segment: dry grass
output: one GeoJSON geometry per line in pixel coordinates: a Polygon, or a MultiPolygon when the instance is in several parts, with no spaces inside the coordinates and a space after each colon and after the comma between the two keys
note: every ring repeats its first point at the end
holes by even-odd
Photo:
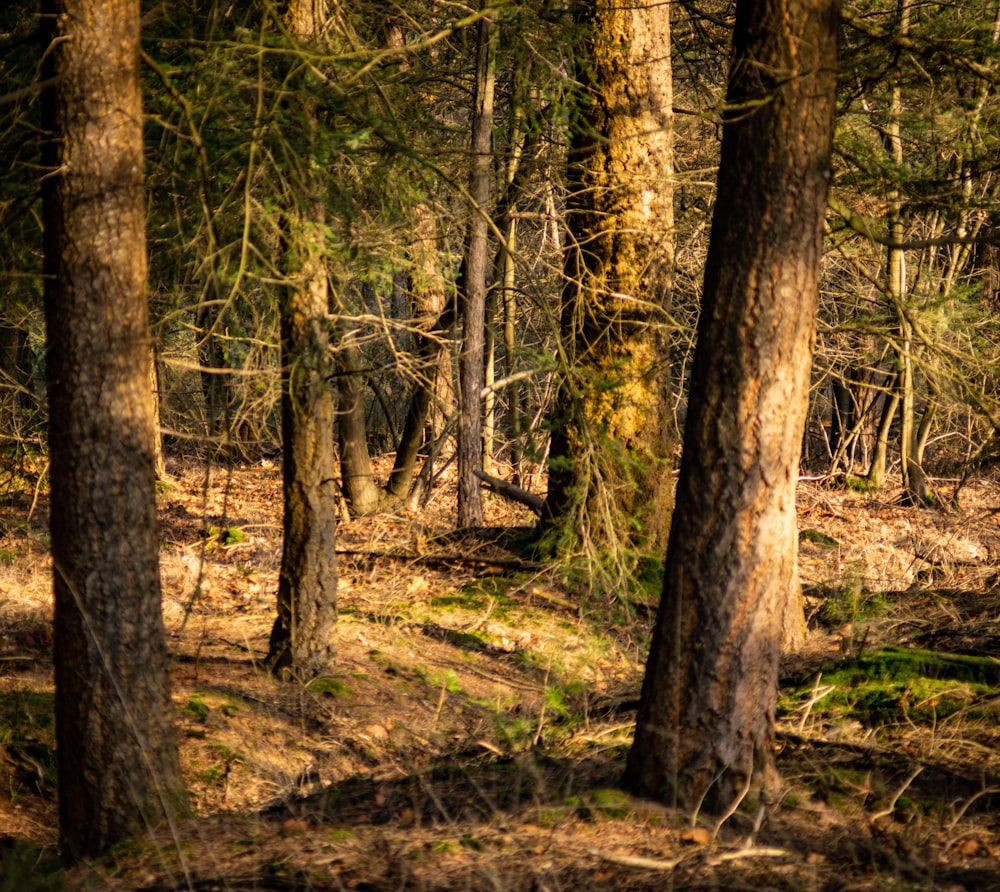
{"type": "Polygon", "coordinates": [[[890,690],[887,706],[851,704],[829,682],[840,666],[888,645],[1000,657],[1000,601],[990,579],[1000,539],[994,515],[1000,494],[985,482],[967,496],[963,513],[901,508],[892,501],[803,486],[800,496],[801,527],[823,535],[803,539],[801,561],[813,631],[808,652],[789,659],[778,755],[789,793],[759,828],[756,809],[741,810],[713,842],[703,824],[615,791],[627,746],[649,630],[647,613],[629,614],[612,600],[582,604],[516,551],[512,530],[531,518],[488,496],[487,520],[495,535],[453,536],[453,491],[444,485],[425,512],[351,521],[341,526],[339,655],[336,676],[308,687],[276,683],[257,663],[266,649],[279,560],[280,474],[274,467],[241,468],[231,474],[176,467],[177,483],[162,493],[164,612],[169,627],[178,734],[194,815],[174,828],[159,828],[101,861],[65,874],[50,871],[56,820],[51,771],[51,683],[48,574],[43,504],[27,524],[31,494],[11,493],[0,540],[0,567],[0,836],[6,843],[7,888],[198,889],[952,889],[1000,889],[998,711],[995,687],[946,678],[926,696],[918,678],[890,690]]]}

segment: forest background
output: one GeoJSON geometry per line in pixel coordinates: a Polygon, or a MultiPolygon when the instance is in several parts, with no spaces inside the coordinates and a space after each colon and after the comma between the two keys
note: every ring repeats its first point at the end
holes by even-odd
{"type": "MultiPolygon", "coordinates": [[[[459,479],[454,517],[434,520],[429,506],[454,475],[455,432],[473,414],[483,475],[542,512],[555,394],[580,372],[566,335],[567,217],[578,185],[566,174],[582,23],[563,8],[508,5],[491,10],[337,7],[323,23],[323,52],[273,10],[170,3],[143,11],[143,86],[154,393],[164,448],[159,469],[163,504],[169,510],[197,464],[205,468],[198,552],[232,558],[254,533],[226,504],[209,511],[211,481],[254,467],[267,471],[281,456],[282,302],[289,285],[289,211],[322,180],[319,226],[329,301],[344,531],[369,516],[367,550],[380,528],[402,537],[384,561],[427,558],[427,532],[483,525],[459,479]],[[470,241],[478,225],[485,265],[482,322],[469,328],[470,241]],[[475,402],[460,395],[471,329],[483,372],[475,402]],[[484,120],[483,89],[494,91],[489,120],[484,120]],[[485,128],[485,153],[469,142],[485,128]]],[[[835,158],[802,472],[833,489],[815,498],[878,507],[898,496],[915,510],[956,511],[989,477],[996,426],[996,57],[1000,20],[995,4],[849,6],[844,12],[835,158]]],[[[13,4],[4,15],[4,301],[0,348],[5,473],[11,508],[11,566],[31,554],[45,491],[46,425],[37,92],[31,89],[43,50],[33,10],[13,4]]],[[[642,320],[642,338],[658,346],[656,369],[665,382],[662,421],[672,443],[681,439],[712,208],[733,9],[729,6],[672,5],[670,298],[642,320]]],[[[516,584],[463,594],[474,609],[524,589],[538,601],[642,642],[658,586],[663,534],[615,497],[605,521],[588,498],[563,513],[531,558],[516,550],[479,558],[493,570],[513,567],[516,584]]],[[[815,620],[834,624],[848,660],[863,660],[870,641],[856,623],[885,584],[873,567],[831,557],[839,542],[827,532],[804,530],[804,542],[832,562],[817,591],[815,620]]],[[[988,577],[957,568],[990,564],[988,536],[946,534],[945,546],[914,537],[911,585],[961,573],[983,594],[992,590],[988,577]]],[[[9,750],[12,774],[43,800],[52,744],[23,718],[26,690],[15,676],[9,750]]],[[[589,464],[585,492],[635,491],[645,469],[621,452],[611,425],[592,427],[581,455],[614,458],[589,464]]],[[[995,727],[989,659],[957,678],[936,664],[904,670],[961,692],[954,712],[995,727]]],[[[577,690],[552,684],[546,669],[527,733],[536,752],[553,717],[578,714],[577,690]]],[[[581,804],[536,766],[541,785],[560,798],[556,821],[614,820],[630,800],[603,808],[590,790],[581,804]]],[[[979,785],[951,806],[956,819],[992,803],[991,769],[983,767],[979,785]]],[[[945,833],[940,864],[961,844],[971,857],[991,854],[994,837],[945,833]]],[[[203,564],[179,585],[189,589],[182,622],[209,602],[203,564]]],[[[485,747],[503,766],[524,744],[503,738],[485,747]]],[[[193,692],[184,709],[227,712],[231,706],[193,692]]],[[[824,688],[817,673],[812,695],[802,695],[801,732],[824,688]]],[[[479,701],[446,673],[429,687],[479,701]]],[[[295,816],[281,825],[286,833],[309,832],[317,821],[295,816]]],[[[994,652],[978,641],[945,650],[989,658],[994,652]]],[[[691,859],[694,872],[718,869],[717,851],[691,859]]],[[[855,794],[870,778],[824,780],[855,794]]],[[[606,859],[607,869],[667,870],[659,867],[606,859]]],[[[926,879],[919,867],[891,864],[893,875],[926,879]]],[[[893,704],[913,696],[913,680],[904,677],[893,704]]],[[[442,638],[471,632],[434,620],[442,638]]],[[[318,699],[324,711],[342,692],[335,685],[318,699]]],[[[498,810],[504,793],[489,788],[482,797],[498,810]]],[[[299,776],[288,779],[286,800],[302,793],[299,776]]],[[[456,829],[458,852],[479,851],[456,829]]],[[[376,745],[369,757],[384,771],[386,754],[376,745]]],[[[255,565],[239,562],[251,591],[255,565]]],[[[613,391],[616,360],[602,368],[613,391]]],[[[918,701],[942,703],[937,688],[918,701]]],[[[242,759],[226,755],[224,775],[242,759]]]]}

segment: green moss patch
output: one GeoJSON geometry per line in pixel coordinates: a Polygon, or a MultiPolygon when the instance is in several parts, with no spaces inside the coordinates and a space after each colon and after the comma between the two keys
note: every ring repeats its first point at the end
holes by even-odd
{"type": "Polygon", "coordinates": [[[941,719],[966,708],[974,713],[976,699],[995,695],[1000,681],[1000,662],[990,658],[941,653],[916,649],[887,648],[829,665],[808,683],[798,683],[784,692],[779,705],[781,711],[789,713],[801,708],[823,688],[831,689],[811,707],[812,714],[842,718],[853,717],[870,726],[892,723],[904,717],[913,720],[941,719]]]}

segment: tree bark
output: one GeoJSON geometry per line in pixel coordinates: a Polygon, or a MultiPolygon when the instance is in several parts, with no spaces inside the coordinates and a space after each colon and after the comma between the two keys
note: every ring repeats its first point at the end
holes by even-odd
{"type": "Polygon", "coordinates": [[[435,220],[426,206],[417,209],[417,241],[410,251],[413,270],[410,277],[416,333],[416,365],[410,401],[395,459],[386,487],[388,494],[402,500],[407,498],[413,485],[416,462],[430,418],[438,378],[448,372],[443,361],[448,332],[454,324],[455,314],[454,302],[446,303],[444,288],[438,269],[439,265],[438,234],[435,220]]]}
{"type": "Polygon", "coordinates": [[[340,457],[342,488],[352,516],[366,516],[377,512],[380,504],[380,490],[375,482],[367,440],[367,428],[363,396],[364,384],[364,358],[353,334],[341,331],[336,359],[338,393],[337,426],[340,444],[340,457]]]}
{"type": "Polygon", "coordinates": [[[221,337],[223,324],[217,299],[206,298],[198,305],[195,323],[199,331],[198,354],[203,397],[205,404],[207,434],[217,452],[227,447],[231,431],[232,411],[234,400],[232,384],[232,366],[225,340],[221,337]]]}
{"type": "Polygon", "coordinates": [[[667,555],[664,587],[642,691],[635,738],[627,760],[625,783],[637,793],[692,810],[727,812],[748,792],[764,795],[774,792],[777,777],[773,753],[779,646],[788,603],[797,594],[795,489],[807,401],[835,108],[838,0],[738,0],[716,204],[708,253],[678,491],[667,555]]]}
{"type": "Polygon", "coordinates": [[[889,441],[892,425],[900,404],[900,388],[901,372],[890,374],[888,385],[888,389],[884,395],[883,410],[878,424],[872,456],[866,476],[868,487],[872,491],[881,489],[885,482],[889,441]]]}
{"type": "Polygon", "coordinates": [[[482,392],[484,380],[484,354],[486,283],[488,266],[488,205],[493,172],[492,139],[495,76],[494,67],[495,41],[490,15],[485,13],[478,24],[477,69],[472,122],[472,166],[469,191],[471,202],[469,227],[460,286],[462,305],[463,336],[460,357],[460,415],[458,431],[458,523],[460,527],[482,526],[483,521],[481,485],[476,472],[482,469],[482,392]]]}
{"type": "Polygon", "coordinates": [[[662,326],[669,297],[673,258],[672,88],[668,5],[656,3],[595,2],[579,5],[589,35],[577,73],[585,91],[572,126],[568,172],[570,187],[561,334],[564,366],[553,416],[546,526],[573,540],[585,535],[596,553],[610,553],[642,543],[662,549],[670,517],[670,440],[667,423],[667,373],[662,326]]]}
{"type": "Polygon", "coordinates": [[[159,353],[154,339],[151,345],[148,361],[149,365],[149,385],[151,396],[151,401],[154,435],[153,445],[154,463],[154,470],[157,481],[169,481],[170,477],[167,470],[161,426],[161,378],[159,366],[159,353]]]}
{"type": "Polygon", "coordinates": [[[60,837],[64,855],[73,861],[89,857],[184,809],[184,789],[172,727],[166,641],[161,612],[154,468],[154,431],[149,385],[150,352],[143,174],[142,109],[139,81],[139,0],[44,0],[42,19],[48,30],[43,102],[45,132],[43,195],[49,434],[51,461],[51,546],[54,566],[56,718],[60,837]]]}
{"type": "MultiPolygon", "coordinates": [[[[538,103],[537,89],[530,82],[530,71],[514,70],[507,111],[508,128],[507,157],[504,165],[503,192],[496,215],[497,227],[502,235],[495,262],[495,278],[501,297],[499,303],[502,310],[502,336],[506,377],[514,376],[518,369],[518,351],[517,334],[518,304],[516,290],[516,258],[518,251],[517,226],[519,208],[528,179],[529,162],[536,158],[540,144],[536,134],[525,132],[525,112],[527,107],[538,103]]],[[[523,457],[522,430],[522,385],[515,381],[507,388],[507,439],[513,484],[518,487],[521,483],[523,457]]]]}
{"type": "MultiPolygon", "coordinates": [[[[306,161],[305,181],[288,191],[304,196],[298,208],[290,194],[285,252],[288,281],[282,297],[281,318],[284,533],[276,618],[272,631],[267,661],[272,670],[305,681],[330,672],[335,658],[336,589],[337,581],[335,546],[337,496],[334,467],[334,402],[330,384],[332,368],[328,329],[329,290],[326,263],[325,192],[322,177],[311,160],[306,161]]],[[[317,40],[327,16],[322,0],[292,0],[285,15],[290,34],[303,43],[317,40]]],[[[319,113],[305,83],[299,87],[302,105],[298,110],[309,146],[316,146],[319,113]]]]}
{"type": "MultiPolygon", "coordinates": [[[[911,505],[924,505],[930,493],[917,453],[915,441],[915,423],[916,397],[914,367],[915,338],[909,313],[912,311],[905,250],[899,247],[905,236],[904,203],[898,189],[893,188],[888,197],[888,217],[889,233],[894,245],[887,250],[887,292],[893,310],[897,316],[899,327],[899,343],[897,349],[897,361],[900,367],[899,392],[901,473],[904,495],[911,505]]],[[[892,163],[902,172],[905,159],[900,121],[903,111],[901,89],[894,75],[891,79],[891,90],[889,116],[885,137],[892,163]]],[[[899,19],[898,25],[900,36],[909,34],[911,7],[910,0],[900,0],[898,7],[899,19]]]]}

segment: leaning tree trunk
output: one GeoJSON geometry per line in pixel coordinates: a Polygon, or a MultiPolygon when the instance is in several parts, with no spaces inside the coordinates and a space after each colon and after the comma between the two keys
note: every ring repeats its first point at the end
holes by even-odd
{"type": "Polygon", "coordinates": [[[338,397],[337,423],[340,445],[340,459],[342,487],[351,515],[357,517],[371,515],[379,510],[380,490],[375,482],[367,440],[367,429],[364,399],[364,357],[352,333],[344,332],[342,325],[340,334],[336,360],[338,397]]]}
{"type": "Polygon", "coordinates": [[[627,760],[626,783],[636,792],[693,810],[728,811],[750,790],[762,796],[775,791],[774,732],[779,646],[789,601],[797,596],[795,488],[807,402],[835,108],[838,0],[738,0],[716,204],[707,261],[678,490],[667,554],[664,587],[642,691],[635,738],[627,760]]]}
{"type": "Polygon", "coordinates": [[[419,452],[424,442],[425,431],[431,418],[437,379],[450,371],[443,362],[449,331],[454,325],[454,302],[446,302],[444,284],[440,272],[441,238],[436,217],[429,206],[422,204],[416,210],[416,237],[409,251],[412,268],[409,278],[412,297],[414,334],[416,345],[411,397],[393,467],[386,486],[387,494],[403,501],[409,496],[414,482],[414,472],[419,452]]]}
{"type": "Polygon", "coordinates": [[[900,404],[900,385],[901,373],[897,372],[889,375],[883,408],[878,425],[871,459],[865,479],[869,490],[876,491],[882,488],[885,483],[889,442],[892,426],[900,404]]]}
{"type": "MultiPolygon", "coordinates": [[[[271,669],[305,681],[331,671],[335,655],[334,632],[336,617],[336,489],[334,467],[334,418],[328,326],[329,292],[326,265],[326,227],[323,179],[309,160],[304,181],[288,191],[303,195],[301,207],[289,207],[285,250],[288,281],[282,297],[281,316],[283,480],[284,509],[283,548],[275,622],[271,634],[267,661],[271,669]]],[[[322,0],[292,0],[285,17],[290,34],[303,43],[316,40],[326,17],[322,0]]],[[[298,86],[302,104],[298,109],[309,147],[316,147],[319,114],[306,82],[298,86]]]]}
{"type": "Polygon", "coordinates": [[[47,138],[43,195],[51,495],[51,545],[55,582],[54,634],[60,839],[64,853],[71,861],[92,856],[184,808],[184,787],[172,728],[166,641],[161,611],[154,467],[154,434],[149,385],[150,342],[148,314],[141,98],[139,80],[139,0],[46,0],[42,20],[49,29],[43,109],[47,138]]]}
{"type": "Polygon", "coordinates": [[[562,538],[597,554],[618,556],[640,544],[663,548],[670,515],[668,397],[663,329],[673,266],[672,80],[668,5],[654,2],[591,2],[578,6],[590,33],[577,72],[584,88],[572,126],[569,160],[568,231],[561,329],[564,368],[553,414],[547,511],[544,525],[562,538]]]}

